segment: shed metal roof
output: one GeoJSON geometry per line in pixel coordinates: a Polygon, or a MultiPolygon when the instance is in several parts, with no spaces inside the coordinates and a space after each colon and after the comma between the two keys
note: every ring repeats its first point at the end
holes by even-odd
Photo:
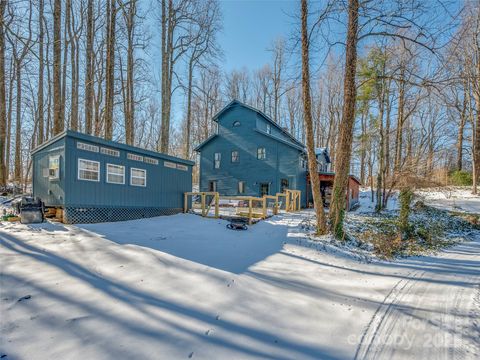
{"type": "Polygon", "coordinates": [[[95,136],[78,132],[71,130],[67,130],[53,137],[46,142],[32,150],[32,155],[53,143],[65,137],[69,137],[85,141],[91,142],[108,147],[112,147],[118,149],[134,152],[153,157],[159,158],[193,166],[195,162],[188,160],[165,154],[129,145],[113,141],[108,140],[95,136]]]}

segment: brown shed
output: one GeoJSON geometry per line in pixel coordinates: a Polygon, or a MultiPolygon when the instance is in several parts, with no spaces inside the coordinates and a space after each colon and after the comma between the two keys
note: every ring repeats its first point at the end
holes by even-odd
{"type": "MultiPolygon", "coordinates": [[[[348,211],[356,208],[359,204],[359,189],[361,184],[358,178],[353,175],[349,176],[348,186],[346,194],[346,207],[348,211]]],[[[329,207],[330,203],[333,185],[335,174],[334,172],[329,172],[319,171],[318,174],[320,182],[320,188],[324,202],[324,206],[329,207]]],[[[313,197],[311,193],[311,188],[310,177],[307,172],[307,186],[306,190],[307,200],[307,207],[313,207],[313,197]]]]}

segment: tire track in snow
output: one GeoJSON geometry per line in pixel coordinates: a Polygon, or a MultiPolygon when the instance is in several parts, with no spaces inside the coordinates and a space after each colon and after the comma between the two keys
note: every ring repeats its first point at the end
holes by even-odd
{"type": "Polygon", "coordinates": [[[375,341],[383,324],[389,315],[392,308],[401,296],[405,295],[402,291],[408,286],[413,286],[412,281],[413,280],[424,275],[419,271],[412,271],[406,275],[407,279],[401,279],[396,283],[385,297],[381,305],[377,309],[363,334],[359,345],[358,346],[354,359],[364,359],[373,351],[372,347],[376,346],[375,341]]]}
{"type": "MultiPolygon", "coordinates": [[[[447,263],[452,271],[446,275],[433,271],[414,271],[407,274],[408,279],[399,280],[385,297],[383,302],[377,309],[370,322],[365,329],[355,355],[355,359],[396,358],[420,357],[421,358],[437,357],[453,359],[468,358],[476,359],[479,353],[480,343],[479,331],[477,323],[480,301],[480,289],[478,285],[480,277],[480,272],[455,274],[455,267],[462,269],[461,261],[478,256],[478,249],[465,255],[448,253],[439,256],[446,260],[452,260],[453,266],[447,263]],[[431,279],[424,281],[418,281],[428,272],[431,279]],[[456,284],[452,277],[461,277],[461,283],[456,284]],[[474,289],[467,284],[475,285],[474,289]],[[414,326],[421,325],[420,329],[414,326]],[[472,295],[473,290],[477,295],[472,295]]],[[[478,248],[477,244],[473,243],[473,248],[478,248]]]]}

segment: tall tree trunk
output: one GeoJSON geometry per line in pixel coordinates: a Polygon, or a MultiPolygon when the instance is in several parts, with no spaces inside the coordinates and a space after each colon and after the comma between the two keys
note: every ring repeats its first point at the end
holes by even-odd
{"type": "Polygon", "coordinates": [[[16,184],[20,184],[22,180],[22,172],[21,149],[21,107],[22,95],[21,72],[22,72],[21,65],[21,61],[17,60],[15,64],[16,70],[16,104],[15,143],[14,171],[14,179],[16,184]]]}
{"type": "Polygon", "coordinates": [[[358,29],[359,7],[359,0],[349,0],[348,13],[348,22],[344,84],[344,102],[342,116],[338,134],[335,164],[335,175],[333,187],[332,201],[330,207],[330,217],[332,229],[336,237],[344,238],[343,224],[346,204],[346,194],[349,177],[350,161],[352,146],[353,128],[355,117],[356,91],[355,76],[356,74],[358,29]]]}
{"type": "Polygon", "coordinates": [[[105,116],[104,120],[105,130],[105,139],[110,140],[112,139],[113,131],[113,116],[114,94],[114,65],[115,43],[116,6],[116,0],[110,0],[110,4],[106,3],[109,8],[107,10],[107,24],[106,55],[106,71],[105,94],[105,116]]]}
{"type": "Polygon", "coordinates": [[[53,132],[53,136],[63,131],[64,125],[64,121],[62,115],[62,101],[61,78],[61,6],[62,0],[55,0],[54,5],[54,43],[53,45],[54,49],[53,53],[54,57],[53,66],[53,95],[54,109],[53,132]]]}
{"type": "Polygon", "coordinates": [[[134,35],[136,11],[136,0],[132,0],[130,3],[128,13],[125,14],[127,27],[127,38],[128,42],[127,51],[127,79],[126,90],[127,112],[125,115],[125,121],[126,143],[130,145],[134,144],[135,135],[134,126],[135,119],[134,118],[135,103],[134,96],[134,35]]]}
{"type": "Polygon", "coordinates": [[[75,19],[73,11],[73,7],[71,7],[71,26],[69,29],[69,35],[71,47],[71,103],[70,122],[69,126],[71,130],[77,131],[79,130],[78,115],[78,101],[79,97],[78,93],[79,89],[79,56],[78,35],[76,31],[75,24],[75,19]]]}
{"type": "Polygon", "coordinates": [[[5,163],[6,168],[5,173],[7,181],[8,182],[10,172],[11,148],[12,121],[13,105],[13,92],[16,75],[15,76],[16,71],[14,63],[14,59],[12,57],[10,64],[9,84],[8,89],[9,89],[8,100],[7,122],[6,135],[6,140],[5,163]]]}
{"type": "Polygon", "coordinates": [[[39,41],[38,45],[39,47],[39,68],[38,91],[38,122],[37,141],[37,145],[43,144],[44,138],[44,75],[44,26],[43,22],[44,16],[44,0],[39,0],[39,41]]]}
{"type": "Polygon", "coordinates": [[[189,63],[188,76],[187,100],[186,128],[185,131],[185,139],[184,158],[188,159],[190,156],[191,125],[192,119],[191,121],[192,114],[191,105],[192,101],[193,71],[193,59],[190,59],[189,63]]]}
{"type": "Polygon", "coordinates": [[[87,24],[86,35],[87,39],[86,44],[86,54],[85,52],[86,60],[85,83],[85,133],[90,134],[92,133],[93,121],[93,93],[94,89],[93,60],[93,52],[94,30],[93,1],[94,0],[88,0],[87,9],[87,24]]]}
{"type": "Polygon", "coordinates": [[[311,109],[310,79],[309,68],[309,41],[307,19],[308,21],[308,7],[307,0],[302,0],[301,3],[302,53],[302,85],[304,112],[304,120],[307,144],[307,148],[308,164],[313,197],[316,214],[317,227],[316,232],[319,235],[327,232],[323,202],[320,190],[320,184],[315,150],[313,128],[313,123],[311,109]]]}
{"type": "Polygon", "coordinates": [[[172,20],[173,16],[173,4],[172,0],[168,0],[168,7],[166,3],[167,0],[162,0],[162,36],[162,95],[162,109],[160,149],[161,152],[168,153],[169,149],[170,122],[171,82],[171,77],[173,74],[173,28],[172,20]]]}
{"type": "Polygon", "coordinates": [[[467,101],[467,96],[465,93],[467,90],[466,85],[464,88],[465,92],[464,93],[463,105],[461,110],[460,121],[458,128],[457,141],[456,145],[457,151],[457,162],[456,167],[458,171],[461,171],[463,167],[463,146],[464,132],[464,128],[466,123],[467,101]]]}
{"type": "Polygon", "coordinates": [[[384,179],[385,151],[385,138],[384,121],[385,99],[385,85],[383,80],[381,80],[381,88],[378,95],[378,99],[379,113],[378,118],[380,141],[379,146],[378,169],[377,175],[376,194],[376,206],[375,208],[376,212],[380,212],[383,207],[383,187],[384,179]]]}
{"type": "Polygon", "coordinates": [[[404,119],[405,97],[405,88],[404,75],[405,77],[403,66],[400,73],[400,79],[398,84],[399,90],[398,108],[397,125],[396,134],[395,153],[394,168],[394,172],[398,172],[402,161],[402,151],[403,135],[404,119]]]}
{"type": "Polygon", "coordinates": [[[63,55],[62,74],[62,78],[61,95],[62,93],[61,102],[61,115],[62,119],[66,120],[65,112],[66,104],[66,91],[67,85],[66,87],[67,77],[67,63],[68,65],[67,59],[69,43],[72,41],[70,36],[67,42],[67,33],[69,32],[70,26],[71,0],[66,0],[65,15],[65,19],[63,35],[64,40],[63,55]]]}
{"type": "Polygon", "coordinates": [[[7,181],[6,158],[6,130],[7,126],[6,101],[5,74],[5,23],[4,25],[5,17],[4,17],[7,1],[0,1],[0,186],[4,186],[7,181]]]}

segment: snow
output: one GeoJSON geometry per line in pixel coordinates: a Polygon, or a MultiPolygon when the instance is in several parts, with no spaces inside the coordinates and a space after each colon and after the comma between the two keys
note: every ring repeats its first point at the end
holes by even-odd
{"type": "Polygon", "coordinates": [[[471,187],[443,187],[445,188],[425,189],[416,191],[416,194],[428,205],[436,207],[441,209],[460,212],[469,213],[480,214],[480,196],[472,194],[471,187]]]}
{"type": "MultiPolygon", "coordinates": [[[[370,213],[375,211],[375,192],[374,195],[374,199],[372,202],[372,193],[370,187],[361,187],[359,194],[359,209],[355,212],[362,213],[370,213]]],[[[387,202],[387,205],[385,210],[389,211],[393,210],[397,210],[399,208],[398,197],[398,191],[393,191],[387,202]]]]}
{"type": "Polygon", "coordinates": [[[459,358],[474,359],[479,357],[480,239],[453,247],[437,255],[409,258],[394,262],[366,262],[339,251],[332,251],[309,239],[302,224],[313,212],[304,211],[292,214],[281,214],[250,227],[248,231],[227,230],[225,221],[185,214],[124,222],[74,226],[50,223],[27,226],[17,223],[0,223],[0,315],[0,353],[7,359],[273,359],[411,358],[413,353],[420,358],[437,358],[452,354],[459,358]]]}

